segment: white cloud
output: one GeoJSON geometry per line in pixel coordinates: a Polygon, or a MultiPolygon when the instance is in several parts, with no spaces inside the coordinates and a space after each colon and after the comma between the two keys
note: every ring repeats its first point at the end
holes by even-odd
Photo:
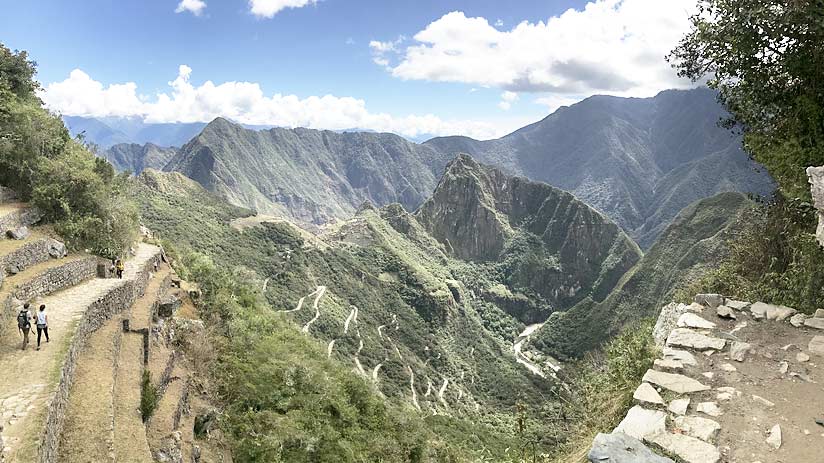
{"type": "Polygon", "coordinates": [[[511,107],[512,103],[516,102],[519,98],[518,93],[510,91],[506,91],[501,94],[501,100],[498,104],[499,108],[507,112],[511,107]]]}
{"type": "Polygon", "coordinates": [[[317,3],[318,0],[249,0],[250,13],[258,17],[267,18],[271,18],[281,11],[288,8],[299,8],[317,3]]]}
{"type": "Polygon", "coordinates": [[[233,81],[217,84],[207,81],[197,86],[191,82],[192,68],[180,64],[177,77],[169,83],[170,90],[151,97],[139,96],[137,85],[133,82],[106,85],[94,80],[86,73],[78,69],[72,71],[67,79],[46,85],[40,96],[51,110],[70,116],[104,117],[109,116],[137,116],[148,122],[208,122],[219,116],[247,124],[338,130],[354,128],[396,133],[409,137],[451,135],[461,134],[481,139],[488,139],[504,135],[519,127],[524,122],[514,120],[501,123],[472,120],[444,120],[432,114],[398,116],[368,111],[364,100],[351,97],[340,97],[332,95],[301,97],[276,93],[270,96],[266,96],[258,83],[233,81]]]}
{"type": "Polygon", "coordinates": [[[181,13],[185,11],[189,11],[196,16],[200,16],[207,5],[203,0],[181,0],[175,10],[176,13],[181,13]]]}
{"type": "Polygon", "coordinates": [[[413,37],[414,42],[404,47],[385,50],[373,48],[376,58],[384,61],[391,74],[402,79],[468,83],[473,85],[490,86],[518,92],[547,92],[570,95],[601,93],[629,96],[650,96],[665,88],[691,86],[687,80],[679,79],[664,58],[689,28],[688,16],[695,10],[695,0],[593,0],[580,11],[571,9],[544,22],[522,22],[508,30],[499,30],[483,17],[468,18],[462,11],[449,13],[431,23],[413,37]]]}
{"type": "Polygon", "coordinates": [[[497,27],[503,27],[504,25],[504,23],[502,19],[497,19],[494,24],[497,27]]]}

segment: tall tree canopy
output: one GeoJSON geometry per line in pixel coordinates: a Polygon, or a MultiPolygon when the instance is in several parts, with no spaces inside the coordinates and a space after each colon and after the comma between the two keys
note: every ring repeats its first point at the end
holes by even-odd
{"type": "Polygon", "coordinates": [[[753,157],[764,165],[778,182],[782,191],[791,197],[808,198],[810,194],[804,171],[805,166],[824,164],[824,0],[699,0],[697,13],[691,17],[692,28],[668,58],[682,75],[696,81],[706,78],[709,87],[719,90],[719,97],[733,117],[725,123],[743,131],[745,148],[753,157]]]}

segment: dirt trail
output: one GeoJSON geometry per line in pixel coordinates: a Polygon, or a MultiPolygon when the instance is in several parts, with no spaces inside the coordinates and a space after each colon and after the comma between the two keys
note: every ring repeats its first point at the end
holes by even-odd
{"type": "Polygon", "coordinates": [[[415,376],[413,371],[411,367],[407,364],[407,369],[410,375],[410,387],[412,395],[412,400],[415,407],[420,411],[421,409],[417,399],[417,395],[415,387],[415,376]]]}
{"type": "Polygon", "coordinates": [[[545,379],[546,376],[540,367],[527,359],[521,351],[523,343],[528,340],[531,334],[543,326],[543,323],[527,326],[523,332],[517,337],[513,345],[513,348],[516,362],[523,365],[533,373],[545,379]]]}
{"type": "Polygon", "coordinates": [[[124,279],[94,279],[68,289],[57,292],[41,299],[40,303],[46,304],[49,318],[50,343],[43,342],[41,351],[35,351],[36,335],[26,351],[20,351],[19,337],[6,336],[0,342],[0,371],[16,373],[0,375],[0,416],[2,420],[6,461],[11,462],[31,459],[36,451],[36,440],[30,437],[38,434],[37,425],[45,416],[46,410],[59,380],[59,372],[78,321],[91,304],[128,280],[133,279],[136,274],[155,253],[157,248],[142,244],[137,251],[137,255],[125,263],[124,279]]]}
{"type": "Polygon", "coordinates": [[[302,329],[302,333],[308,333],[311,326],[320,316],[320,312],[318,304],[320,299],[324,294],[326,290],[326,286],[318,286],[314,294],[316,294],[315,299],[313,303],[313,307],[315,310],[315,316],[304,325],[302,329]]]}
{"type": "Polygon", "coordinates": [[[448,405],[444,398],[444,395],[447,389],[448,385],[449,382],[447,378],[444,378],[444,381],[441,387],[438,392],[438,398],[442,403],[444,406],[448,407],[448,405]]]}
{"type": "Polygon", "coordinates": [[[352,305],[352,310],[347,318],[345,322],[344,329],[344,334],[347,334],[349,329],[350,322],[354,320],[356,323],[357,321],[358,309],[356,306],[352,305]]]}

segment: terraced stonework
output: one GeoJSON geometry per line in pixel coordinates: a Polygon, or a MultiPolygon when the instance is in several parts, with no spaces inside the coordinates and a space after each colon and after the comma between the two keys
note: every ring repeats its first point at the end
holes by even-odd
{"type": "Polygon", "coordinates": [[[821,461],[824,450],[824,416],[821,384],[824,379],[824,310],[819,310],[816,317],[805,316],[788,307],[732,300],[719,295],[698,295],[694,304],[671,304],[663,308],[655,330],[656,341],[662,349],[662,356],[645,375],[634,396],[636,404],[611,434],[598,434],[589,455],[589,461],[594,463],[667,462],[673,456],[686,463],[749,462],[774,463],[821,461]]]}

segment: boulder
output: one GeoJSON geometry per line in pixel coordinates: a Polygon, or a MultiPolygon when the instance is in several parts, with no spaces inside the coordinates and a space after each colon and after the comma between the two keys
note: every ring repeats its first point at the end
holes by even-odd
{"type": "Polygon", "coordinates": [[[686,328],[707,329],[714,329],[716,325],[712,322],[708,321],[696,314],[691,312],[687,312],[680,316],[677,322],[678,327],[686,328]]]}
{"type": "Polygon", "coordinates": [[[719,423],[711,419],[694,416],[680,416],[674,419],[675,427],[685,434],[702,440],[708,442],[714,441],[721,427],[719,423]]]}
{"type": "Polygon", "coordinates": [[[696,380],[683,375],[660,372],[653,370],[647,370],[643,378],[643,381],[651,383],[680,394],[704,391],[711,388],[703,384],[696,380]]]}
{"type": "Polygon", "coordinates": [[[815,336],[810,342],[808,346],[808,351],[815,354],[824,356],[824,336],[815,336]]]}
{"type": "Polygon", "coordinates": [[[719,450],[713,445],[694,437],[682,434],[676,434],[668,432],[663,432],[651,436],[647,441],[682,459],[688,463],[716,463],[720,461],[721,456],[719,450]]]}
{"type": "Polygon", "coordinates": [[[799,327],[803,326],[807,316],[804,314],[799,313],[794,315],[790,318],[790,324],[795,327],[799,327]]]}
{"type": "Polygon", "coordinates": [[[736,341],[731,344],[730,351],[730,358],[734,360],[739,362],[743,362],[747,353],[748,353],[752,346],[748,343],[736,341]]]}
{"type": "Polygon", "coordinates": [[[824,318],[824,309],[817,309],[814,314],[814,318],[824,318]]]}
{"type": "Polygon", "coordinates": [[[644,403],[656,405],[663,405],[664,402],[659,393],[651,386],[647,383],[642,383],[636,390],[633,395],[633,398],[637,401],[644,403]]]}
{"type": "Polygon", "coordinates": [[[634,406],[629,411],[625,417],[613,432],[621,432],[638,439],[642,439],[653,434],[664,431],[666,426],[666,413],[659,411],[646,409],[640,406],[634,406]]]}
{"type": "Polygon", "coordinates": [[[804,326],[816,329],[823,330],[824,330],[824,318],[807,318],[804,322],[804,326]]]}
{"type": "Polygon", "coordinates": [[[777,450],[781,447],[782,443],[782,434],[781,430],[780,425],[776,424],[769,432],[766,441],[767,444],[774,449],[777,450]]]}
{"type": "Polygon", "coordinates": [[[721,350],[726,345],[726,341],[722,339],[706,336],[689,329],[681,328],[673,329],[667,338],[666,345],[670,347],[684,347],[699,350],[710,350],[708,349],[721,350]]]}
{"type": "Polygon", "coordinates": [[[806,171],[811,187],[811,193],[815,207],[818,209],[818,215],[819,221],[816,233],[819,243],[824,247],[824,166],[819,167],[808,167],[806,171]]]}
{"type": "Polygon", "coordinates": [[[591,463],[675,463],[671,459],[655,454],[639,440],[623,433],[618,432],[609,434],[599,433],[594,440],[593,445],[588,455],[588,461],[591,463]]]}
{"type": "Polygon", "coordinates": [[[670,303],[662,308],[653,331],[653,335],[656,345],[663,347],[669,333],[676,327],[679,317],[683,314],[689,311],[689,306],[684,304],[670,303]]]}
{"type": "Polygon", "coordinates": [[[735,311],[731,308],[725,305],[721,305],[716,309],[716,313],[720,318],[731,319],[736,319],[735,311]]]}
{"type": "Polygon", "coordinates": [[[750,311],[754,318],[758,320],[766,318],[767,312],[771,305],[761,302],[755,302],[749,307],[750,311]]]}
{"type": "Polygon", "coordinates": [[[50,257],[55,258],[64,258],[67,254],[67,249],[64,243],[53,239],[49,239],[47,243],[48,251],[50,257]]]}
{"type": "Polygon", "coordinates": [[[766,316],[768,320],[782,321],[787,319],[797,313],[797,310],[784,306],[776,306],[770,305],[767,309],[766,316]]]}
{"type": "Polygon", "coordinates": [[[158,304],[157,312],[158,316],[164,318],[168,318],[172,317],[177,310],[182,304],[180,297],[175,294],[168,294],[161,299],[158,304]]]}
{"type": "Polygon", "coordinates": [[[31,234],[26,226],[22,226],[17,228],[8,230],[6,234],[8,238],[18,240],[24,240],[31,234]]]}
{"type": "Polygon", "coordinates": [[[724,296],[717,294],[697,294],[694,299],[695,303],[697,303],[715,309],[720,305],[724,304],[725,300],[724,296]]]}

